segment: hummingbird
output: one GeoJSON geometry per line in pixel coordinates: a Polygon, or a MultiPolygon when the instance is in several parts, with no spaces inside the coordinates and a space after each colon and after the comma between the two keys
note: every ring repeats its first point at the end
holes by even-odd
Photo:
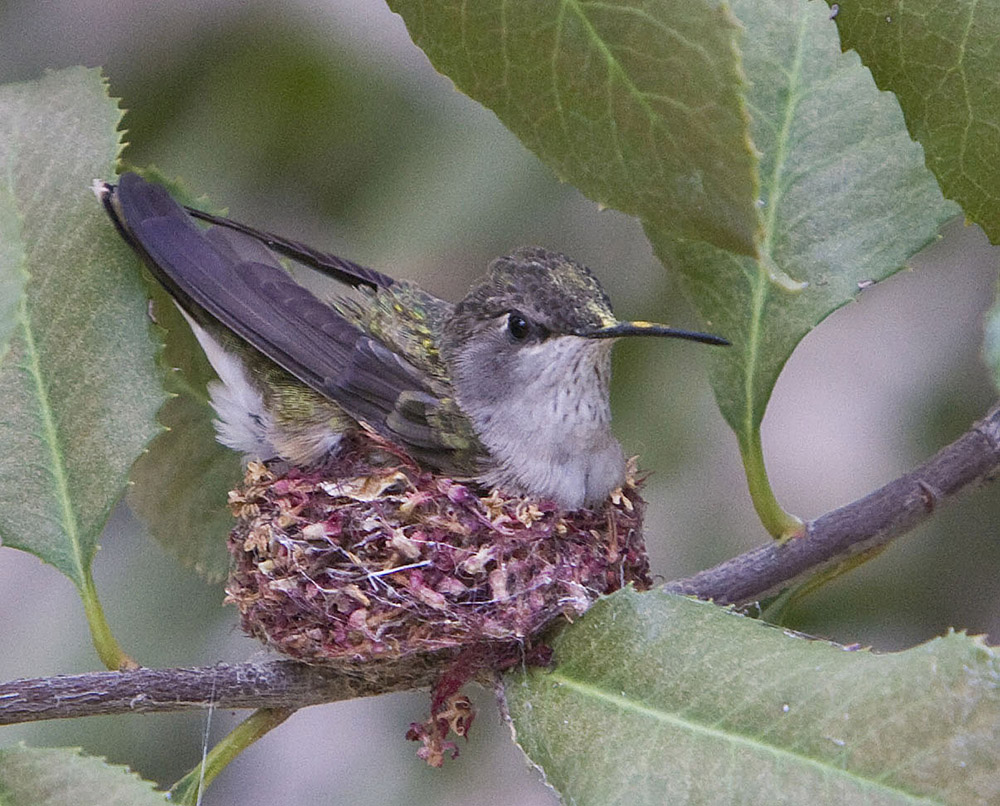
{"type": "Polygon", "coordinates": [[[95,181],[95,192],[118,229],[183,313],[220,380],[209,385],[218,441],[252,459],[280,458],[302,467],[320,461],[352,430],[370,429],[430,470],[514,494],[550,500],[565,511],[597,506],[625,481],[626,456],[610,428],[610,349],[617,339],[633,336],[673,337],[714,345],[729,344],[723,337],[646,322],[616,320],[607,294],[589,269],[561,254],[538,247],[523,247],[490,263],[487,274],[455,305],[416,286],[298,242],[178,204],[165,189],[127,172],[117,184],[95,181]],[[293,279],[278,256],[297,261],[341,283],[344,291],[324,301],[293,279]]]}

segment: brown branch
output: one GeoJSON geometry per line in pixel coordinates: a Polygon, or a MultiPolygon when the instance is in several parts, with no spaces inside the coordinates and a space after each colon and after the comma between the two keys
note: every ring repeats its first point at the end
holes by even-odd
{"type": "Polygon", "coordinates": [[[377,676],[361,672],[362,666],[330,667],[309,666],[289,659],[265,662],[168,669],[140,669],[123,672],[101,672],[17,680],[0,685],[0,725],[63,718],[112,714],[170,712],[212,707],[225,709],[248,708],[294,708],[428,686],[434,682],[435,674],[429,670],[414,674],[414,669],[385,669],[377,676]]]}
{"type": "Polygon", "coordinates": [[[775,594],[805,579],[882,549],[892,540],[917,526],[958,493],[975,488],[994,478],[1000,470],[1000,408],[999,404],[961,437],[916,469],[864,497],[823,515],[806,525],[806,537],[792,539],[783,544],[772,542],[690,577],[667,583],[665,589],[675,593],[691,595],[725,604],[747,604],[775,594]]]}
{"type": "MultiPolygon", "coordinates": [[[[0,724],[103,714],[144,713],[207,708],[293,708],[426,686],[436,678],[431,664],[425,667],[358,664],[334,668],[309,666],[286,660],[174,669],[142,669],[126,672],[105,672],[13,681],[0,686],[0,724]]],[[[855,561],[886,546],[890,541],[918,525],[958,493],[989,481],[1000,472],[1000,405],[970,430],[920,467],[863,498],[824,515],[807,524],[807,536],[779,544],[772,542],[696,575],[666,584],[666,590],[725,603],[747,603],[767,597],[811,576],[855,561]]]]}

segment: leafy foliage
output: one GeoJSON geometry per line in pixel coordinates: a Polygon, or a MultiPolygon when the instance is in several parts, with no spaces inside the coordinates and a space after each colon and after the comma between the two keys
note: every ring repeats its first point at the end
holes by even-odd
{"type": "Polygon", "coordinates": [[[508,681],[506,691],[519,742],[568,802],[581,805],[688,803],[800,804],[804,803],[873,804],[993,802],[999,796],[1000,730],[1000,663],[995,652],[974,638],[953,634],[903,652],[882,655],[811,640],[704,603],[656,592],[642,594],[626,589],[602,600],[554,641],[556,670],[524,672],[508,681]]]}
{"type": "Polygon", "coordinates": [[[1000,285],[998,285],[997,299],[985,318],[983,356],[990,370],[994,384],[1000,389],[1000,285]]]}
{"type": "Polygon", "coordinates": [[[20,252],[28,280],[7,356],[0,370],[0,537],[5,545],[27,550],[58,568],[84,591],[99,534],[111,508],[125,486],[127,469],[157,430],[153,417],[163,399],[145,314],[145,294],[132,257],[90,192],[93,179],[112,175],[119,147],[117,129],[120,113],[96,70],[73,69],[47,75],[43,80],[0,88],[0,162],[8,166],[2,195],[20,218],[19,239],[5,242],[4,254],[20,252]]]}
{"type": "Polygon", "coordinates": [[[877,91],[855,54],[841,54],[835,29],[823,4],[804,2],[777,4],[755,0],[737,0],[732,7],[744,22],[744,67],[752,80],[748,96],[754,142],[761,151],[761,203],[765,221],[758,260],[718,249],[704,240],[679,240],[647,223],[646,230],[662,260],[680,271],[690,298],[711,326],[733,341],[733,348],[709,354],[711,379],[722,414],[737,435],[753,486],[764,476],[758,431],[779,373],[800,339],[834,310],[856,297],[862,288],[901,269],[908,258],[934,238],[940,225],[959,211],[943,199],[932,175],[924,168],[919,147],[910,141],[894,97],[877,91]]]}
{"type": "Polygon", "coordinates": [[[173,395],[160,411],[159,420],[166,427],[133,466],[130,477],[134,483],[129,490],[127,500],[132,509],[144,520],[154,537],[185,565],[192,567],[202,576],[211,581],[222,580],[229,566],[229,556],[226,550],[226,536],[233,525],[233,518],[226,504],[228,492],[236,487],[243,475],[239,456],[216,441],[212,419],[215,414],[209,402],[206,385],[215,375],[186,322],[166,293],[151,281],[153,313],[165,341],[161,362],[167,374],[166,387],[173,395]]]}
{"type": "Polygon", "coordinates": [[[623,210],[679,235],[699,238],[743,254],[755,254],[759,219],[756,209],[756,159],[748,135],[737,44],[738,26],[723,3],[707,0],[637,0],[612,4],[582,0],[517,0],[513,2],[390,0],[389,5],[402,15],[413,38],[439,70],[452,78],[460,89],[489,108],[546,164],[597,202],[623,210]]]}
{"type": "Polygon", "coordinates": [[[9,340],[17,326],[19,315],[18,309],[22,298],[23,287],[27,279],[24,268],[24,250],[20,235],[21,224],[12,190],[9,183],[0,186],[0,362],[5,354],[9,340]]]}
{"type": "Polygon", "coordinates": [[[163,794],[155,792],[151,783],[140,779],[124,767],[109,764],[102,759],[83,755],[75,748],[42,749],[19,747],[0,748],[0,802],[5,806],[63,806],[72,802],[76,806],[153,806],[167,802],[163,794]]]}
{"type": "Polygon", "coordinates": [[[934,172],[946,196],[960,202],[967,218],[981,225],[994,244],[1000,240],[1000,90],[996,77],[1000,66],[996,44],[1000,36],[1000,6],[993,0],[984,3],[977,0],[906,0],[861,0],[838,4],[836,19],[844,48],[854,48],[871,69],[878,86],[896,93],[913,137],[924,146],[928,167],[934,172]]]}

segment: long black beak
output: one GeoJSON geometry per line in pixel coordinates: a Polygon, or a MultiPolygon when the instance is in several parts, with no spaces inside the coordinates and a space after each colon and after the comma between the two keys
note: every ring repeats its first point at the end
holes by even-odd
{"type": "Polygon", "coordinates": [[[610,326],[586,330],[578,330],[576,335],[590,339],[611,339],[632,336],[650,336],[678,338],[714,345],[727,346],[731,343],[724,338],[710,334],[673,328],[662,324],[639,321],[632,322],[619,322],[610,326]]]}

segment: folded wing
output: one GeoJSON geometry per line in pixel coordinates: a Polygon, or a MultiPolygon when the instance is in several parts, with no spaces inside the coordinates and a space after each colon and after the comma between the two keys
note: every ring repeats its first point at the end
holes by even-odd
{"type": "Polygon", "coordinates": [[[444,433],[438,426],[444,420],[464,419],[447,393],[443,395],[440,383],[301,286],[279,266],[265,246],[279,249],[351,285],[387,290],[395,282],[387,276],[290,241],[217,218],[214,223],[256,239],[236,238],[227,230],[200,227],[164,189],[127,172],[116,186],[105,185],[102,194],[106,208],[127,240],[140,253],[156,278],[193,319],[204,322],[206,316],[218,322],[313,390],[341,406],[353,418],[368,425],[418,458],[448,470],[468,463],[459,457],[474,448],[471,434],[444,433]]]}

